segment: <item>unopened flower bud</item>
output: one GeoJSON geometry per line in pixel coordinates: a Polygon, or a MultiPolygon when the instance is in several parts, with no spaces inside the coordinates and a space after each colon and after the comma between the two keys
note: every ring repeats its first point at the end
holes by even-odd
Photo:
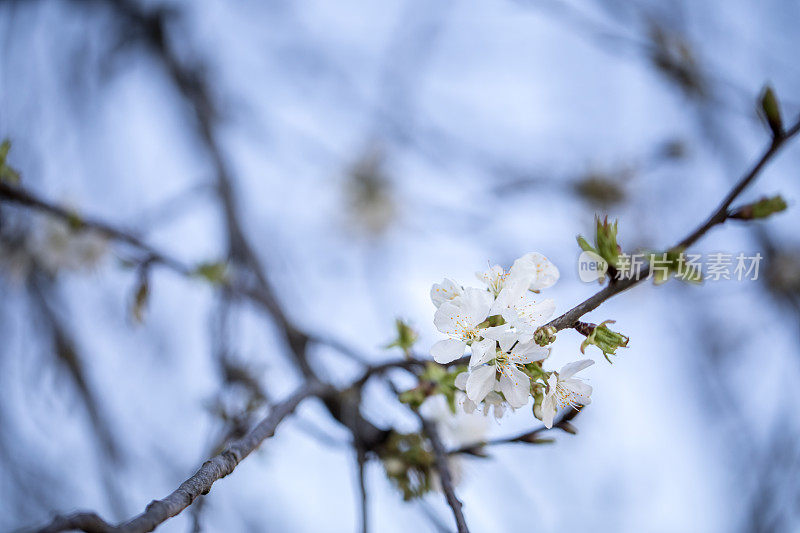
{"type": "Polygon", "coordinates": [[[601,224],[599,217],[596,220],[597,229],[596,242],[599,253],[611,266],[616,266],[618,262],[618,257],[621,249],[617,242],[618,224],[615,220],[614,224],[609,224],[607,216],[601,224]]]}
{"type": "Polygon", "coordinates": [[[536,344],[543,347],[548,345],[555,341],[557,332],[556,328],[552,326],[542,326],[537,329],[534,333],[534,340],[536,344]]]}
{"type": "Polygon", "coordinates": [[[761,104],[761,114],[766,121],[775,138],[783,135],[783,123],[779,104],[776,96],[773,90],[770,86],[766,86],[761,93],[760,106],[761,104]]]}
{"type": "Polygon", "coordinates": [[[542,420],[542,411],[543,395],[540,388],[536,388],[533,393],[534,401],[532,409],[534,417],[538,419],[538,420],[542,420]]]}
{"type": "Polygon", "coordinates": [[[223,261],[210,261],[198,264],[193,271],[193,275],[204,279],[210,283],[215,285],[224,284],[228,279],[229,275],[227,262],[223,261]]]}
{"type": "Polygon", "coordinates": [[[578,243],[582,250],[595,253],[601,257],[610,266],[616,268],[618,264],[621,248],[617,242],[618,222],[609,223],[607,216],[602,220],[596,216],[596,229],[595,242],[594,246],[590,245],[586,239],[581,236],[577,236],[578,243]]]}

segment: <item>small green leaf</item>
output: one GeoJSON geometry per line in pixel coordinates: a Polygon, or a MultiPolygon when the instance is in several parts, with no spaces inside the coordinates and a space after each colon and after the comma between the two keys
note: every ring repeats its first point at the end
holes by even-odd
{"type": "Polygon", "coordinates": [[[83,228],[85,224],[82,217],[77,211],[71,210],[68,214],[67,221],[69,228],[73,231],[77,231],[83,228]]]}
{"type": "Polygon", "coordinates": [[[739,208],[730,214],[730,218],[744,220],[763,219],[787,209],[787,203],[780,194],[772,197],[764,197],[757,201],[739,208]]]}
{"type": "Polygon", "coordinates": [[[409,324],[398,318],[395,322],[397,333],[395,340],[384,347],[387,349],[397,347],[403,350],[409,356],[411,349],[418,338],[418,334],[409,324]]]}
{"type": "Polygon", "coordinates": [[[204,278],[209,282],[213,284],[220,284],[227,281],[227,263],[223,261],[218,261],[214,262],[206,262],[198,265],[193,272],[193,275],[204,278]]]}
{"type": "Polygon", "coordinates": [[[577,237],[577,241],[580,247],[583,251],[587,251],[596,252],[596,250],[587,242],[585,238],[579,235],[577,237]]]}
{"type": "Polygon", "coordinates": [[[11,142],[6,138],[0,145],[0,165],[4,165],[7,156],[10,150],[11,142]]]}
{"type": "Polygon", "coordinates": [[[0,143],[0,182],[7,183],[13,185],[18,185],[20,181],[20,176],[17,170],[6,164],[6,159],[11,147],[11,142],[7,139],[0,143]]]}

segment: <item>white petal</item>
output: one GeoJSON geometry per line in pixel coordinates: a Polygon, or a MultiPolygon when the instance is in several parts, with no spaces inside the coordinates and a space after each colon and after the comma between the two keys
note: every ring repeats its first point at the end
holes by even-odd
{"type": "Polygon", "coordinates": [[[593,390],[591,386],[578,379],[569,379],[565,381],[562,381],[561,386],[580,397],[579,404],[588,405],[592,402],[590,398],[593,390]]]}
{"type": "Polygon", "coordinates": [[[499,326],[496,326],[480,329],[479,332],[482,337],[498,341],[509,331],[508,325],[503,325],[499,326]]]}
{"type": "Polygon", "coordinates": [[[436,362],[442,364],[446,364],[458,359],[464,355],[464,351],[467,346],[465,342],[455,339],[447,339],[436,342],[431,348],[431,354],[436,362]]]}
{"type": "Polygon", "coordinates": [[[469,399],[476,403],[481,402],[492,389],[494,385],[496,370],[493,365],[482,366],[471,371],[466,384],[466,392],[469,399]]]}
{"type": "Polygon", "coordinates": [[[489,311],[493,304],[494,300],[493,295],[486,290],[471,288],[466,289],[463,295],[453,301],[463,309],[463,313],[468,324],[474,326],[484,321],[489,315],[489,311]]]}
{"type": "Polygon", "coordinates": [[[560,274],[556,266],[541,254],[533,252],[524,255],[515,261],[510,270],[509,278],[514,278],[518,277],[529,279],[529,290],[539,290],[547,288],[553,285],[558,281],[560,274]]]}
{"type": "Polygon", "coordinates": [[[454,384],[457,388],[461,390],[465,390],[466,384],[469,374],[469,373],[465,371],[457,375],[455,379],[454,384]]]}
{"type": "Polygon", "coordinates": [[[541,361],[545,359],[550,355],[550,348],[540,346],[531,340],[525,343],[520,342],[511,352],[514,362],[521,363],[530,363],[536,361],[541,361]]]}
{"type": "Polygon", "coordinates": [[[563,381],[568,379],[578,372],[594,364],[594,361],[590,359],[584,359],[575,362],[569,363],[563,366],[559,373],[559,380],[563,381]]]}
{"type": "Polygon", "coordinates": [[[440,305],[434,315],[434,324],[439,331],[448,335],[459,336],[463,330],[460,321],[463,314],[462,309],[450,301],[440,305]]]}
{"type": "Polygon", "coordinates": [[[476,272],[477,279],[486,284],[490,290],[499,290],[498,284],[503,277],[505,273],[504,269],[500,265],[495,265],[485,272],[476,272]]]}
{"type": "MultiPolygon", "coordinates": [[[[519,334],[519,338],[520,344],[525,344],[530,343],[533,339],[533,332],[525,333],[527,332],[520,332],[519,334]]],[[[549,352],[548,355],[549,357],[549,352]]]]}
{"type": "Polygon", "coordinates": [[[542,416],[542,420],[547,428],[552,428],[554,418],[557,410],[556,407],[555,394],[547,394],[543,399],[541,412],[542,416]]]}
{"type": "Polygon", "coordinates": [[[431,287],[430,296],[432,301],[437,308],[441,306],[442,303],[449,301],[462,294],[462,288],[446,277],[441,283],[435,284],[431,287]]]}
{"type": "MultiPolygon", "coordinates": [[[[498,393],[493,390],[488,393],[485,398],[483,402],[494,405],[499,405],[503,402],[503,398],[498,393]]],[[[499,384],[496,383],[495,389],[499,391],[499,384]]]]}
{"type": "Polygon", "coordinates": [[[472,355],[470,359],[469,366],[471,368],[478,366],[487,362],[496,357],[496,341],[489,339],[484,339],[484,340],[472,342],[472,355]]]}
{"type": "Polygon", "coordinates": [[[528,286],[528,279],[523,279],[509,280],[507,279],[502,290],[498,294],[490,310],[490,315],[502,314],[505,309],[515,306],[527,292],[528,286]]]}
{"type": "Polygon", "coordinates": [[[442,394],[438,394],[427,397],[419,407],[420,413],[424,415],[425,417],[438,423],[444,423],[453,417],[445,396],[442,394]]]}
{"type": "Polygon", "coordinates": [[[500,384],[501,390],[506,399],[513,408],[518,408],[527,404],[530,393],[530,381],[527,375],[515,368],[510,369],[510,377],[503,374],[500,379],[500,384]]]}
{"type": "Polygon", "coordinates": [[[514,281],[527,280],[526,288],[537,276],[537,273],[534,258],[542,254],[528,253],[517,259],[514,262],[509,270],[508,281],[514,281]]]}
{"type": "Polygon", "coordinates": [[[465,413],[470,414],[471,414],[476,410],[477,406],[473,401],[468,398],[464,398],[463,403],[463,409],[465,413]]]}
{"type": "Polygon", "coordinates": [[[536,328],[544,324],[548,321],[555,311],[555,301],[551,299],[536,301],[529,296],[526,296],[521,303],[515,306],[519,319],[525,323],[528,328],[536,328]]]}
{"type": "Polygon", "coordinates": [[[498,341],[500,348],[503,352],[508,352],[514,344],[518,342],[519,336],[517,332],[512,330],[506,330],[499,336],[498,341]]]}

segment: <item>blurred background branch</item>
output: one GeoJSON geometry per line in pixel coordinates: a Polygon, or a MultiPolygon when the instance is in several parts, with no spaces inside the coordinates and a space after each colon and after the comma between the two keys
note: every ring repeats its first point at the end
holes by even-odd
{"type": "MultiPolygon", "coordinates": [[[[707,234],[697,252],[758,250],[764,257],[758,283],[712,283],[698,289],[675,284],[606,301],[629,286],[623,281],[596,292],[576,281],[574,235],[587,232],[596,211],[618,217],[627,252],[682,235],[762,146],[765,128],[781,142],[796,132],[754,113],[754,96],[766,79],[774,86],[787,116],[795,116],[800,72],[794,65],[796,7],[783,2],[748,4],[596,0],[499,2],[479,6],[400,0],[383,5],[298,3],[5,0],[0,3],[0,137],[14,140],[0,184],[0,530],[47,522],[56,509],[92,508],[115,524],[178,484],[199,458],[223,452],[307,380],[321,380],[340,392],[302,406],[250,465],[164,528],[202,530],[440,530],[452,512],[440,498],[419,496],[430,488],[435,456],[416,419],[395,401],[395,391],[428,386],[424,376],[433,334],[427,290],[446,271],[465,281],[488,259],[502,264],[530,249],[545,251],[562,270],[557,326],[568,327],[597,303],[632,337],[630,350],[593,376],[598,406],[581,416],[581,437],[550,446],[496,446],[487,462],[483,444],[544,443],[528,409],[507,416],[483,438],[464,443],[440,426],[454,484],[473,530],[525,528],[536,515],[539,530],[642,530],[656,522],[671,530],[795,531],[797,523],[798,422],[785,407],[797,403],[800,246],[793,209],[795,150],[765,171],[760,189],[788,197],[788,215],[707,234]],[[397,316],[408,317],[420,333],[416,347],[382,355],[397,316]],[[396,495],[421,499],[408,509],[396,495]]],[[[551,358],[571,361],[579,344],[564,330],[551,358]]],[[[106,528],[97,515],[66,516],[63,527],[106,528]]],[[[681,244],[689,245],[729,213],[731,202],[681,244]]],[[[736,210],[754,203],[745,191],[736,210]]],[[[569,418],[553,425],[571,433],[569,418]]]]}

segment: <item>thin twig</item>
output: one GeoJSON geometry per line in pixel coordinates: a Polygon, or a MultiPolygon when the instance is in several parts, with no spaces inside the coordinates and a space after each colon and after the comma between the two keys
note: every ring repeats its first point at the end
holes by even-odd
{"type": "Polygon", "coordinates": [[[497,438],[474,444],[466,445],[448,452],[449,455],[465,454],[474,455],[481,457],[485,456],[483,448],[487,446],[492,446],[519,443],[530,444],[541,442],[541,434],[558,429],[574,435],[577,431],[571,422],[582,410],[570,409],[564,412],[550,429],[543,425],[533,430],[514,436],[497,438]]]}
{"type": "Polygon", "coordinates": [[[369,529],[368,514],[368,501],[366,485],[366,468],[367,458],[366,453],[362,445],[358,444],[355,446],[356,450],[358,471],[359,499],[360,503],[361,529],[362,533],[368,533],[369,529]]]}
{"type": "Polygon", "coordinates": [[[183,275],[190,275],[192,270],[179,261],[160,252],[153,247],[146,243],[133,233],[107,223],[99,219],[89,217],[85,217],[74,210],[46,201],[23,188],[0,182],[0,199],[12,203],[27,207],[50,215],[67,223],[81,230],[90,229],[107,238],[136,248],[145,254],[147,261],[165,266],[183,275]]]}
{"type": "MultiPolygon", "coordinates": [[[[252,286],[230,279],[219,281],[219,288],[228,292],[232,295],[249,300],[269,315],[285,335],[286,342],[295,362],[305,377],[315,380],[321,379],[309,363],[306,350],[313,344],[326,345],[342,353],[357,354],[357,350],[348,347],[339,340],[305,331],[295,325],[284,312],[267,281],[262,275],[258,275],[256,285],[252,286]]],[[[112,240],[132,246],[144,253],[146,262],[163,266],[184,276],[190,277],[194,275],[195,269],[168,255],[157,250],[130,232],[92,217],[78,217],[74,211],[45,200],[23,188],[0,183],[0,201],[5,201],[43,212],[84,229],[92,229],[112,240]]],[[[360,414],[356,414],[357,421],[353,426],[370,449],[379,446],[387,432],[373,425],[360,414]]],[[[325,399],[326,406],[337,421],[344,423],[339,414],[345,409],[334,395],[325,399]]]]}

